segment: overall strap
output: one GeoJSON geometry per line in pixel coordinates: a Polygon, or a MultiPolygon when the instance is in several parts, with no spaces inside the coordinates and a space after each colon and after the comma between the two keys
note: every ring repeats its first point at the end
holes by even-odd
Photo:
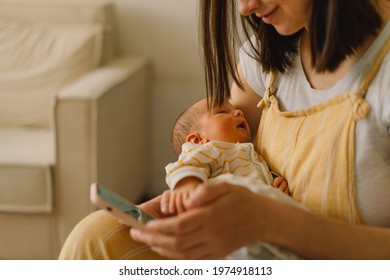
{"type": "Polygon", "coordinates": [[[270,101],[269,100],[270,97],[274,95],[276,91],[275,82],[275,81],[277,77],[277,71],[275,71],[271,70],[267,88],[262,99],[261,100],[257,105],[258,108],[263,108],[269,105],[270,101]]]}
{"type": "Polygon", "coordinates": [[[384,47],[382,48],[377,57],[368,73],[364,78],[361,83],[359,87],[358,93],[360,97],[364,97],[366,94],[368,88],[377,73],[378,72],[382,62],[390,49],[390,39],[388,39],[384,47]]]}
{"type": "Polygon", "coordinates": [[[270,71],[270,76],[268,86],[266,92],[268,96],[266,97],[269,97],[275,94],[276,90],[275,82],[277,77],[278,72],[273,70],[270,71]]]}

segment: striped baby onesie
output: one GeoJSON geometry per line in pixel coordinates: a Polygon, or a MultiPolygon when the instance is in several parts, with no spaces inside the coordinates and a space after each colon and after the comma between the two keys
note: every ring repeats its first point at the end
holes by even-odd
{"type": "Polygon", "coordinates": [[[249,178],[258,179],[267,184],[271,184],[273,180],[267,164],[263,158],[255,151],[252,143],[233,143],[217,141],[211,141],[202,145],[189,142],[182,145],[182,152],[177,162],[171,163],[166,166],[166,181],[170,189],[174,189],[175,185],[183,178],[191,176],[198,178],[205,183],[211,179],[224,174],[232,174],[249,178]]]}

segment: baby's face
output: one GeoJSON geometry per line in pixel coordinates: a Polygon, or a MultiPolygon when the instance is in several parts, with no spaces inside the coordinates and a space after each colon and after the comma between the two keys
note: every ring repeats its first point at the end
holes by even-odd
{"type": "Polygon", "coordinates": [[[239,142],[241,143],[250,142],[251,135],[249,126],[246,120],[242,111],[236,108],[229,102],[225,102],[222,106],[213,108],[209,114],[207,108],[207,104],[206,100],[202,100],[199,104],[199,106],[204,106],[202,108],[201,125],[200,133],[209,141],[220,141],[236,143],[239,142]]]}

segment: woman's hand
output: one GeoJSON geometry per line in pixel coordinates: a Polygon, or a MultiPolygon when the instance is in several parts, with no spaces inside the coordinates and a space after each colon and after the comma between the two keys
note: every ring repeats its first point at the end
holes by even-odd
{"type": "MultiPolygon", "coordinates": [[[[163,194],[154,198],[139,205],[137,206],[147,213],[151,215],[156,218],[163,218],[168,216],[170,216],[165,213],[161,211],[161,203],[163,199],[164,193],[163,194]]],[[[165,191],[168,192],[170,191],[165,191]]]]}
{"type": "Polygon", "coordinates": [[[242,187],[224,183],[201,186],[194,191],[186,206],[190,210],[173,217],[168,217],[160,211],[161,195],[139,206],[144,210],[156,217],[164,218],[151,221],[146,225],[146,229],[141,231],[134,228],[129,231],[134,240],[145,243],[150,246],[152,250],[163,256],[174,259],[220,259],[237,249],[247,244],[260,240],[284,247],[306,258],[321,259],[390,259],[390,251],[382,248],[390,248],[390,232],[388,228],[372,227],[345,223],[313,214],[309,211],[272,199],[255,194],[242,187]]]}
{"type": "Polygon", "coordinates": [[[190,210],[173,217],[151,221],[146,226],[146,230],[142,231],[135,229],[131,229],[131,235],[134,240],[148,244],[154,252],[166,257],[176,259],[221,259],[233,251],[245,245],[267,236],[262,228],[266,224],[271,225],[272,215],[261,214],[264,207],[271,207],[274,202],[253,193],[242,187],[225,183],[219,183],[205,186],[200,186],[196,189],[185,207],[190,210]]]}

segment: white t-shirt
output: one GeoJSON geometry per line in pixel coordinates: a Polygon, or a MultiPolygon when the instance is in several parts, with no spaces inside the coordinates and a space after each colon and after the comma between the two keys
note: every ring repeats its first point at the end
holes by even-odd
{"type": "MultiPolygon", "coordinates": [[[[390,53],[388,53],[367,92],[366,99],[370,105],[370,112],[366,118],[358,121],[356,129],[355,161],[355,176],[357,199],[363,220],[366,224],[390,227],[390,53]]],[[[280,109],[284,111],[293,111],[305,109],[351,90],[356,90],[360,84],[360,82],[370,68],[378,53],[390,37],[390,22],[385,27],[365,54],[349,72],[331,88],[326,90],[313,89],[308,82],[304,73],[299,52],[293,59],[293,66],[283,74],[279,73],[276,83],[277,87],[276,97],[279,101],[280,109]]],[[[248,55],[249,50],[249,44],[245,44],[240,50],[240,67],[249,86],[262,97],[268,83],[269,74],[262,72],[261,65],[248,55]]]]}

